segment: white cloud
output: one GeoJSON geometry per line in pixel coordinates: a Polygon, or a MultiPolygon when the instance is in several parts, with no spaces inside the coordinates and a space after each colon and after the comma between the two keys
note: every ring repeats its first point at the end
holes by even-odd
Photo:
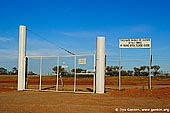
{"type": "Polygon", "coordinates": [[[14,59],[18,58],[18,50],[8,49],[0,49],[0,56],[1,60],[6,59],[14,59]]]}
{"type": "Polygon", "coordinates": [[[6,42],[12,40],[10,38],[4,37],[0,37],[0,42],[6,42]]]}
{"type": "Polygon", "coordinates": [[[131,26],[129,30],[133,32],[148,32],[153,28],[151,26],[142,24],[141,25],[131,26]]]}
{"type": "Polygon", "coordinates": [[[27,50],[27,55],[30,56],[59,56],[64,55],[67,53],[61,50],[62,49],[58,49],[52,48],[54,49],[49,48],[47,49],[41,49],[31,50],[27,50]]]}
{"type": "Polygon", "coordinates": [[[83,31],[79,32],[61,32],[59,33],[65,36],[77,38],[83,38],[81,37],[85,38],[88,38],[95,37],[100,33],[94,32],[90,32],[83,31]]]}
{"type": "Polygon", "coordinates": [[[7,69],[7,70],[11,70],[13,67],[17,67],[18,61],[18,51],[14,49],[0,49],[0,67],[3,67],[7,69]]]}

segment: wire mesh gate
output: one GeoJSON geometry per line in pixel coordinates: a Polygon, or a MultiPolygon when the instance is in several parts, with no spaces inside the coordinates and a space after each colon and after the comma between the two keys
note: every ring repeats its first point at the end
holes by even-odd
{"type": "Polygon", "coordinates": [[[27,76],[26,78],[27,88],[25,89],[30,90],[51,91],[62,92],[74,92],[91,93],[95,93],[95,80],[96,82],[95,73],[95,54],[85,54],[81,55],[61,56],[26,56],[27,66],[27,76]]]}

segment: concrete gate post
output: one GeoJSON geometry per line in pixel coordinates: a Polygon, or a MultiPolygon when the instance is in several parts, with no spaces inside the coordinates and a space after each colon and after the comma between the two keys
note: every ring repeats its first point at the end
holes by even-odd
{"type": "Polygon", "coordinates": [[[24,90],[26,87],[26,75],[25,71],[26,73],[25,67],[26,69],[26,60],[25,62],[26,58],[25,60],[26,52],[26,26],[21,26],[23,25],[19,26],[19,47],[18,62],[18,90],[24,90]]]}
{"type": "Polygon", "coordinates": [[[105,87],[105,37],[101,36],[99,36],[97,37],[96,52],[96,93],[100,93],[100,94],[104,93],[105,87]]]}

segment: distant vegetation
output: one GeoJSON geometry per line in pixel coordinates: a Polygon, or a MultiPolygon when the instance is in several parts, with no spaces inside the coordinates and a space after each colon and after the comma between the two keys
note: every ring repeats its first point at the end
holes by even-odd
{"type": "MultiPolygon", "coordinates": [[[[149,74],[149,66],[146,66],[134,67],[133,70],[123,70],[123,68],[121,65],[120,69],[121,67],[121,76],[148,76],[149,74]]],[[[109,76],[118,76],[119,74],[119,66],[106,66],[106,75],[109,76]]],[[[160,71],[160,67],[159,65],[155,65],[151,67],[151,74],[154,76],[170,76],[170,73],[163,73],[163,71],[160,71]]],[[[18,69],[15,67],[13,67],[10,71],[4,68],[5,67],[0,67],[0,75],[17,75],[18,73],[18,69]]],[[[56,66],[51,69],[57,74],[57,67],[59,70],[59,74],[61,74],[63,76],[69,76],[73,74],[70,74],[70,72],[66,72],[68,71],[66,70],[60,66],[58,67],[56,66]]],[[[87,70],[81,69],[82,68],[77,68],[76,71],[77,73],[87,73],[87,70]]],[[[31,71],[28,71],[28,75],[35,75],[37,74],[31,71]]],[[[74,71],[76,70],[72,69],[71,72],[72,73],[76,72],[74,71]]]]}
{"type": "MultiPolygon", "coordinates": [[[[122,67],[123,69],[122,65],[120,68],[121,68],[121,75],[124,76],[148,76],[149,74],[149,66],[134,67],[133,70],[123,70],[122,67]]],[[[118,76],[119,74],[119,66],[107,66],[106,69],[106,75],[113,76],[118,76]]],[[[161,72],[159,71],[160,67],[159,65],[154,65],[156,66],[151,66],[151,72],[153,76],[159,75],[161,72]]]]}
{"type": "MultiPolygon", "coordinates": [[[[0,68],[0,75],[18,75],[18,69],[15,67],[14,67],[10,70],[5,69],[7,68],[1,67],[0,68]]],[[[31,71],[30,72],[29,70],[28,75],[35,75],[37,74],[31,71]]]]}
{"type": "Polygon", "coordinates": [[[3,67],[0,67],[0,75],[17,75],[18,73],[18,69],[15,67],[13,67],[11,71],[9,71],[3,67]]]}
{"type": "MultiPolygon", "coordinates": [[[[55,66],[55,68],[54,66],[52,70],[56,73],[54,74],[57,74],[57,70],[59,70],[58,74],[61,76],[61,75],[64,76],[74,76],[75,70],[76,69],[72,69],[71,72],[66,71],[62,66],[57,67],[59,66],[55,66]]],[[[77,68],[76,71],[76,73],[91,73],[89,71],[79,68],[77,68]]],[[[86,77],[88,77],[87,74],[86,77]]],[[[80,75],[79,76],[80,78],[80,75]]],[[[82,76],[83,76],[83,75],[82,74],[82,76]]]]}

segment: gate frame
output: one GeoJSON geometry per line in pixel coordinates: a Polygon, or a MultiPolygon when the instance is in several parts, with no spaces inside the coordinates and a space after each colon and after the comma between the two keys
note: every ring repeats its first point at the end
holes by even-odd
{"type": "MultiPolygon", "coordinates": [[[[95,80],[96,82],[95,67],[95,56],[96,58],[95,54],[83,54],[79,55],[75,55],[59,56],[25,56],[25,59],[34,58],[38,58],[40,61],[39,67],[40,69],[39,68],[40,73],[39,71],[40,80],[39,87],[39,91],[52,91],[50,90],[42,90],[42,72],[43,58],[57,58],[57,67],[59,67],[59,62],[61,57],[62,58],[73,57],[74,59],[74,66],[73,66],[75,71],[74,74],[74,78],[73,91],[60,91],[58,90],[59,84],[59,68],[57,68],[57,75],[56,86],[56,90],[54,91],[59,92],[67,92],[82,93],[95,93],[96,89],[94,88],[96,88],[96,84],[95,80]],[[77,56],[93,56],[94,59],[93,68],[94,73],[76,73],[76,64],[77,64],[76,60],[77,56]],[[80,91],[76,91],[76,87],[77,85],[76,83],[77,79],[77,75],[93,75],[93,92],[86,92],[80,91]]],[[[25,88],[25,90],[31,90],[33,89],[29,89],[25,88]]]]}
{"type": "MultiPolygon", "coordinates": [[[[96,89],[96,93],[98,93],[103,94],[105,89],[105,61],[106,63],[105,54],[105,37],[103,36],[98,36],[96,42],[96,60],[95,58],[96,66],[96,71],[95,76],[96,82],[95,80],[96,89]]],[[[26,49],[26,33],[27,27],[23,25],[20,25],[19,28],[19,45],[18,62],[18,91],[23,90],[25,90],[27,85],[26,81],[27,77],[26,75],[27,75],[26,71],[27,67],[26,49]]]]}

